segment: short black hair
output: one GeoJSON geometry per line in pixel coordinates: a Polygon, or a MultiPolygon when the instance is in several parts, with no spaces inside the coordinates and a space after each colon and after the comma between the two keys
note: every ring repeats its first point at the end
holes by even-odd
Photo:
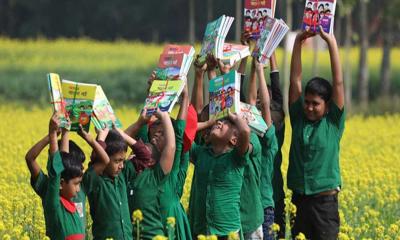
{"type": "Polygon", "coordinates": [[[64,167],[64,169],[61,174],[61,178],[68,183],[71,179],[78,177],[81,177],[83,174],[83,168],[82,161],[79,159],[74,157],[73,154],[61,151],[60,153],[64,167]]]}
{"type": "Polygon", "coordinates": [[[319,77],[314,77],[308,82],[305,88],[305,94],[312,94],[320,96],[326,103],[330,101],[331,100],[332,92],[332,86],[330,83],[330,82],[323,78],[319,77]]]}
{"type": "Polygon", "coordinates": [[[111,130],[110,130],[105,140],[106,145],[106,149],[105,150],[108,156],[111,156],[117,153],[122,152],[126,152],[128,146],[126,142],[119,132],[117,130],[113,129],[111,130]]]}
{"type": "MultiPolygon", "coordinates": [[[[69,152],[72,156],[72,157],[77,159],[83,163],[84,163],[85,159],[86,159],[85,155],[83,151],[73,140],[69,140],[69,152]]],[[[61,140],[58,140],[58,145],[60,149],[61,146],[61,140]]]]}

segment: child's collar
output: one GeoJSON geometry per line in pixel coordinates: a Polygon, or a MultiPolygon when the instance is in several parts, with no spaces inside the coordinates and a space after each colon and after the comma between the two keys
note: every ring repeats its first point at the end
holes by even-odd
{"type": "Polygon", "coordinates": [[[74,203],[71,201],[61,196],[60,195],[60,200],[65,209],[69,212],[73,214],[74,213],[76,212],[76,208],[75,203],[74,203]]]}

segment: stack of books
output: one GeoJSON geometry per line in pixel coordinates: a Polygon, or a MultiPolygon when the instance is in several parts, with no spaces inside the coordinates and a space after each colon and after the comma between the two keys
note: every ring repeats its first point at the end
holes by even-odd
{"type": "Polygon", "coordinates": [[[115,115],[113,110],[104,93],[100,85],[86,83],[82,83],[66,80],[60,80],[59,74],[53,73],[48,73],[47,78],[48,84],[53,110],[61,115],[61,127],[65,128],[72,131],[79,131],[79,125],[81,125],[85,131],[89,131],[90,126],[90,122],[93,122],[96,128],[100,129],[107,125],[111,129],[113,121],[117,127],[122,127],[121,123],[115,115]]]}
{"type": "Polygon", "coordinates": [[[259,39],[262,31],[265,25],[265,20],[266,22],[267,17],[274,18],[276,6],[276,0],[245,0],[244,11],[244,31],[250,33],[250,37],[255,40],[259,39]]]}
{"type": "Polygon", "coordinates": [[[199,60],[201,64],[206,61],[207,54],[211,54],[215,56],[218,60],[223,58],[223,50],[225,39],[232,24],[235,18],[223,15],[216,20],[209,23],[207,25],[204,36],[202,46],[200,53],[200,58],[199,60]]]}
{"type": "Polygon", "coordinates": [[[260,111],[254,106],[241,102],[240,103],[240,116],[244,119],[245,119],[251,130],[259,136],[263,137],[268,128],[268,127],[263,118],[260,111]]]}
{"type": "Polygon", "coordinates": [[[268,60],[283,39],[286,34],[289,30],[289,28],[286,24],[282,19],[278,19],[267,17],[264,28],[259,39],[257,40],[256,47],[253,53],[253,55],[258,57],[260,63],[264,64],[268,63],[268,60]]]}
{"type": "Polygon", "coordinates": [[[248,46],[238,44],[226,43],[225,42],[223,49],[223,58],[221,59],[224,64],[228,64],[232,66],[237,62],[246,57],[250,55],[250,51],[248,46]]]}

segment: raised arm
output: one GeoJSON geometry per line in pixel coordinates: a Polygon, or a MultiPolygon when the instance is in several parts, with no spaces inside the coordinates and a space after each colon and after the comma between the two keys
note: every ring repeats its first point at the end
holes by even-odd
{"type": "Polygon", "coordinates": [[[151,117],[147,116],[146,110],[143,110],[137,121],[129,126],[124,132],[129,136],[132,138],[136,138],[142,127],[146,125],[150,120],[150,118],[151,117]]]}
{"type": "Polygon", "coordinates": [[[41,169],[39,165],[36,160],[39,155],[42,151],[49,143],[49,135],[46,135],[34,145],[29,149],[25,156],[26,163],[30,172],[32,179],[36,179],[39,174],[41,169]]]}
{"type": "Polygon", "coordinates": [[[257,101],[257,88],[256,75],[256,71],[254,63],[254,59],[252,62],[250,76],[248,90],[248,104],[255,106],[257,101]]]}
{"type": "Polygon", "coordinates": [[[218,65],[218,62],[216,58],[212,54],[208,54],[207,57],[206,61],[207,63],[207,69],[208,79],[210,80],[218,76],[217,75],[216,69],[218,65]]]}
{"type": "Polygon", "coordinates": [[[281,106],[283,106],[283,97],[282,92],[280,88],[280,81],[279,70],[276,58],[275,52],[274,52],[271,57],[270,60],[270,68],[271,92],[271,99],[276,102],[281,106]]]}
{"type": "Polygon", "coordinates": [[[58,132],[60,124],[60,119],[58,114],[56,113],[54,113],[51,118],[49,124],[49,145],[50,143],[49,154],[52,155],[53,155],[59,150],[58,145],[57,139],[58,139],[58,132]]]}
{"type": "MultiPolygon", "coordinates": [[[[248,32],[243,32],[241,36],[241,44],[247,46],[251,45],[250,44],[250,33],[248,32]]],[[[238,71],[240,74],[244,75],[246,71],[247,61],[248,61],[248,57],[246,57],[242,59],[239,66],[238,71]]]]}
{"type": "Polygon", "coordinates": [[[268,89],[266,83],[265,79],[264,66],[256,60],[254,60],[254,64],[256,69],[256,73],[258,77],[259,81],[259,88],[260,100],[262,108],[262,114],[263,118],[269,128],[272,124],[272,121],[270,107],[270,98],[268,89]]]}
{"type": "Polygon", "coordinates": [[[178,114],[177,119],[184,120],[186,120],[187,119],[189,103],[189,96],[188,87],[186,83],[185,86],[182,92],[181,97],[181,105],[178,114]]]}
{"type": "Polygon", "coordinates": [[[229,119],[234,123],[238,130],[237,141],[236,148],[239,156],[243,156],[245,155],[247,151],[251,151],[250,137],[251,131],[245,120],[241,117],[236,114],[229,113],[229,119]]]}
{"type": "Polygon", "coordinates": [[[200,114],[204,106],[203,99],[203,84],[204,74],[207,68],[207,64],[205,63],[201,66],[199,62],[199,57],[198,55],[194,63],[195,69],[195,79],[193,88],[192,93],[191,102],[195,109],[198,115],[199,114],[200,114]]]}
{"type": "Polygon", "coordinates": [[[99,130],[98,136],[96,141],[92,136],[83,129],[81,125],[80,124],[80,129],[78,133],[91,147],[95,153],[96,157],[99,161],[94,162],[92,166],[93,166],[95,172],[99,175],[101,175],[107,166],[110,161],[109,157],[106,152],[105,150],[97,141],[102,141],[104,142],[106,137],[108,133],[108,129],[107,127],[101,130],[99,130]]]}
{"type": "Polygon", "coordinates": [[[292,54],[290,73],[289,97],[289,106],[298,100],[302,93],[302,83],[301,85],[302,77],[302,68],[301,53],[302,45],[306,39],[310,37],[315,36],[315,33],[312,33],[307,31],[303,31],[297,35],[295,41],[292,54]]]}
{"type": "Polygon", "coordinates": [[[69,153],[69,131],[67,129],[63,128],[61,130],[62,135],[60,145],[60,151],[69,153]]]}
{"type": "Polygon", "coordinates": [[[165,145],[162,150],[161,152],[160,161],[160,165],[165,175],[166,174],[167,174],[171,171],[173,164],[176,147],[174,129],[170,118],[168,113],[166,112],[162,112],[159,110],[157,110],[156,115],[161,121],[161,125],[162,124],[164,129],[165,145]]]}
{"type": "Polygon", "coordinates": [[[327,42],[329,50],[330,56],[332,76],[333,84],[332,82],[333,87],[332,92],[332,98],[335,103],[339,108],[339,109],[343,109],[345,101],[344,87],[342,67],[341,66],[338,46],[334,35],[324,32],[322,26],[320,26],[320,34],[321,38],[325,40],[327,42]]]}

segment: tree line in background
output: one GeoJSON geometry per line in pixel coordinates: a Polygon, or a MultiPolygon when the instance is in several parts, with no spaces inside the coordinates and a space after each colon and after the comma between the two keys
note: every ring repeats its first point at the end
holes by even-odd
{"type": "MultiPolygon", "coordinates": [[[[87,37],[100,40],[112,41],[117,39],[138,40],[146,42],[190,42],[201,41],[207,22],[223,14],[235,16],[236,20],[228,36],[229,41],[233,39],[238,40],[242,30],[243,0],[232,0],[228,1],[216,0],[170,0],[166,1],[120,0],[107,1],[103,0],[70,0],[66,1],[58,0],[0,0],[0,32],[1,36],[21,39],[43,37],[52,39],[61,37],[72,38],[87,37]]],[[[351,75],[351,58],[348,50],[354,46],[358,46],[360,50],[360,58],[356,88],[357,99],[361,106],[367,108],[370,91],[367,60],[369,46],[377,46],[382,48],[383,55],[381,64],[379,96],[389,96],[391,80],[390,73],[390,58],[391,50],[400,40],[400,14],[396,13],[400,6],[400,0],[338,0],[335,24],[335,35],[340,45],[346,49],[343,64],[345,77],[348,89],[352,88],[351,75]]],[[[284,19],[293,30],[300,28],[304,8],[305,0],[277,0],[276,17],[284,19]]],[[[285,51],[285,55],[283,59],[283,79],[288,79],[289,51],[285,51]]],[[[346,101],[351,105],[352,91],[346,91],[346,101]]],[[[317,53],[313,62],[317,63],[317,53]]],[[[289,85],[286,80],[285,88],[289,85]]]]}

